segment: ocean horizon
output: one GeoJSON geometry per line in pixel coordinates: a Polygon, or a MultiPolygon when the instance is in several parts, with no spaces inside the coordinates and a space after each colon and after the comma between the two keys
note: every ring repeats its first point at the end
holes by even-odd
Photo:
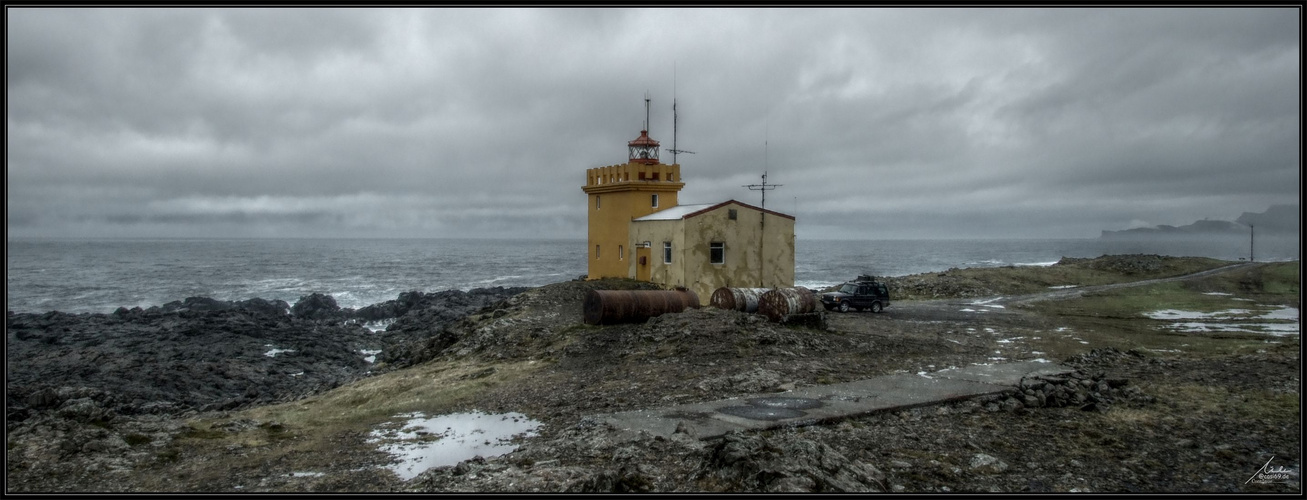
{"type": "MultiPolygon", "coordinates": [[[[37,313],[55,310],[71,313],[108,313],[120,307],[149,307],[197,296],[223,300],[268,299],[292,303],[311,292],[332,295],[341,307],[358,308],[390,300],[407,291],[433,292],[491,287],[532,287],[576,279],[586,273],[586,240],[578,239],[425,238],[421,239],[333,238],[7,238],[7,311],[37,313]]],[[[796,286],[823,288],[861,275],[898,276],[942,271],[952,268],[1053,265],[1064,257],[1088,258],[1119,254],[1147,254],[1206,257],[1233,261],[1246,260],[1252,251],[1257,261],[1287,261],[1300,259],[1298,237],[1259,237],[1251,250],[1248,241],[1229,238],[1175,240],[1055,239],[890,239],[884,240],[796,239],[796,286]]]]}

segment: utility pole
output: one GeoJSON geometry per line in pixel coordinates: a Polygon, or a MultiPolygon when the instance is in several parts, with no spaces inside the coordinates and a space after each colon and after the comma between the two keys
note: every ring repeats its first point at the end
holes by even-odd
{"type": "Polygon", "coordinates": [[[1255,247],[1255,225],[1250,224],[1250,262],[1255,261],[1255,255],[1254,251],[1255,247]]]}

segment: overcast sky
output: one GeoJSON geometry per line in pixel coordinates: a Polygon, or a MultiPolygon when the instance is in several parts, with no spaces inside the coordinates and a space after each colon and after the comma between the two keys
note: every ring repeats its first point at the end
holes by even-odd
{"type": "Polygon", "coordinates": [[[760,202],[759,192],[743,188],[768,171],[767,208],[796,215],[799,238],[1097,237],[1100,231],[1218,219],[1300,202],[1301,9],[1052,9],[43,9],[9,8],[7,14],[7,236],[358,237],[585,237],[584,169],[627,162],[626,142],[637,137],[645,119],[644,96],[651,95],[650,130],[671,163],[673,96],[679,103],[678,145],[684,181],[680,203],[760,202]]]}

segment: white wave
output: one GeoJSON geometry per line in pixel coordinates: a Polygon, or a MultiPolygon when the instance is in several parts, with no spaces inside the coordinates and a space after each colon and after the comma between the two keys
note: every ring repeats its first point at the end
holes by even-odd
{"type": "Polygon", "coordinates": [[[396,318],[389,318],[368,322],[362,325],[374,333],[385,330],[396,321],[396,318]]]}
{"type": "Polygon", "coordinates": [[[1016,263],[1015,266],[1032,267],[1049,267],[1057,264],[1060,261],[1051,261],[1047,262],[1025,263],[1016,263]]]}

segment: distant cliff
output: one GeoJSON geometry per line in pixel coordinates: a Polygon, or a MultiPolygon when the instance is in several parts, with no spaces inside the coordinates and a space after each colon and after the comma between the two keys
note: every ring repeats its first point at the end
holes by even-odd
{"type": "Polygon", "coordinates": [[[1258,235],[1294,235],[1299,233],[1299,205],[1272,205],[1267,211],[1260,213],[1245,212],[1234,221],[1216,220],[1201,220],[1188,225],[1181,226],[1161,225],[1149,228],[1140,228],[1117,231],[1103,230],[1100,238],[1107,239],[1201,236],[1246,235],[1251,231],[1250,227],[1255,227],[1258,235]]]}

